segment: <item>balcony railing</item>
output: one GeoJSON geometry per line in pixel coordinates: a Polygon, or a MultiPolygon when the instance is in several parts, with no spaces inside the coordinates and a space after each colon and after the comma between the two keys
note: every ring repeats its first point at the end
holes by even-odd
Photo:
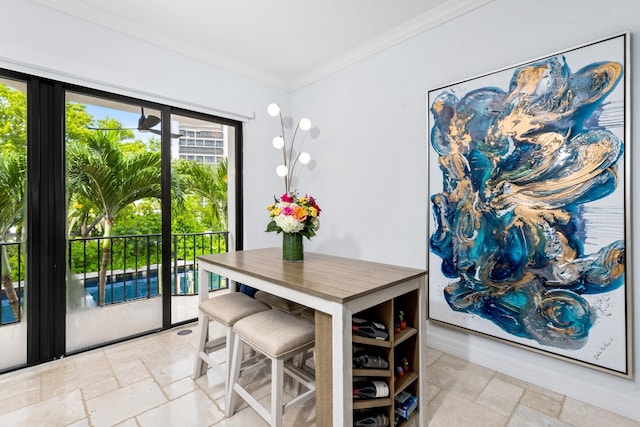
{"type": "MultiPolygon", "coordinates": [[[[161,262],[161,234],[156,234],[117,236],[105,238],[99,237],[68,239],[68,270],[67,287],[71,303],[85,307],[98,305],[99,277],[106,242],[110,243],[111,249],[105,273],[105,306],[135,300],[152,298],[161,295],[160,279],[162,269],[161,262]]],[[[193,295],[198,294],[197,257],[205,254],[226,252],[228,245],[228,231],[181,234],[173,234],[171,238],[171,296],[193,295]]],[[[24,286],[24,243],[0,243],[7,250],[12,267],[12,282],[20,301],[20,311],[23,307],[22,300],[24,286]]],[[[19,321],[13,314],[3,288],[0,315],[2,325],[19,321]]],[[[208,279],[209,291],[228,287],[226,279],[215,275],[210,275],[208,279]]]]}

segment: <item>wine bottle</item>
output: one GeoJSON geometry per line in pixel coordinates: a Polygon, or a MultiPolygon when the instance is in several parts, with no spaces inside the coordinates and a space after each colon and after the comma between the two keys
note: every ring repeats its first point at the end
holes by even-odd
{"type": "Polygon", "coordinates": [[[386,414],[382,413],[369,413],[371,412],[355,416],[354,427],[388,427],[390,424],[390,419],[386,414]]]}
{"type": "Polygon", "coordinates": [[[360,347],[354,346],[353,349],[353,367],[358,368],[386,369],[389,367],[389,363],[385,358],[380,355],[372,353],[372,352],[360,347]]]}
{"type": "Polygon", "coordinates": [[[381,340],[387,340],[389,336],[385,326],[382,324],[375,322],[357,318],[353,317],[352,320],[352,331],[364,337],[373,338],[381,340]]]}
{"type": "Polygon", "coordinates": [[[388,397],[389,395],[389,388],[386,382],[378,380],[356,380],[353,384],[353,398],[358,399],[368,399],[388,397]]]}

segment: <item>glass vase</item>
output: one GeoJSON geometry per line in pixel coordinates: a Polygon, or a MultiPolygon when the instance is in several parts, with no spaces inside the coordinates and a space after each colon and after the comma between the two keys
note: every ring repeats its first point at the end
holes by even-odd
{"type": "Polygon", "coordinates": [[[284,261],[293,262],[303,261],[303,248],[302,235],[298,233],[283,233],[283,250],[282,252],[284,261]]]}

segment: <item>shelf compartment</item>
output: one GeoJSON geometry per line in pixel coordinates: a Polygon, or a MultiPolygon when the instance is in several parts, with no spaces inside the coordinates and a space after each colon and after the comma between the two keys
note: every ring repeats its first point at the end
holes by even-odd
{"type": "Polygon", "coordinates": [[[392,372],[391,369],[382,369],[360,368],[353,368],[353,377],[383,377],[388,378],[392,376],[392,372]]]}
{"type": "Polygon", "coordinates": [[[417,329],[411,327],[407,327],[407,328],[394,335],[394,345],[399,345],[408,339],[417,334],[417,329]]]}
{"type": "Polygon", "coordinates": [[[418,379],[418,374],[412,371],[408,371],[402,378],[396,378],[394,385],[394,396],[398,395],[402,391],[403,391],[414,382],[418,379]]]}
{"type": "Polygon", "coordinates": [[[391,406],[394,400],[390,397],[385,398],[369,399],[353,399],[353,409],[366,409],[380,407],[391,406]]]}
{"type": "Polygon", "coordinates": [[[352,337],[352,342],[355,343],[367,345],[372,346],[387,348],[391,348],[392,345],[390,340],[382,340],[371,338],[364,337],[359,335],[353,334],[352,337]]]}

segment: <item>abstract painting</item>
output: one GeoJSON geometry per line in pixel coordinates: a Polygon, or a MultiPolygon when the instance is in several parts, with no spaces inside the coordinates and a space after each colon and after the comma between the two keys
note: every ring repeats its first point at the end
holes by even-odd
{"type": "Polygon", "coordinates": [[[624,33],[496,72],[428,91],[428,146],[429,160],[428,209],[429,319],[621,376],[630,376],[631,344],[629,256],[629,145],[628,93],[629,87],[628,34],[624,33]]]}

